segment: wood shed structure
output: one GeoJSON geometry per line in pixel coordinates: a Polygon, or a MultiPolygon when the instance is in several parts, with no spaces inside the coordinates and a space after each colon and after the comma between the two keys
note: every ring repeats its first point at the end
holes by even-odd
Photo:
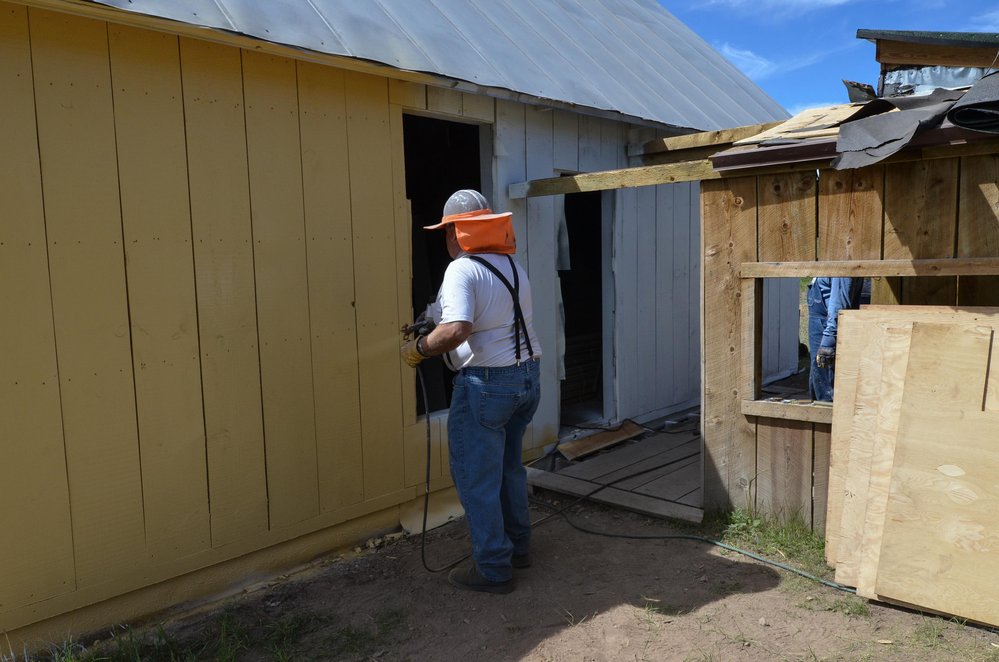
{"type": "Polygon", "coordinates": [[[0,630],[13,642],[38,643],[223,590],[399,525],[400,511],[423,494],[425,417],[433,427],[432,491],[446,489],[446,401],[418,403],[413,372],[401,362],[399,327],[413,319],[440,263],[420,229],[456,188],[478,187],[516,218],[520,257],[532,276],[536,322],[544,349],[544,400],[527,439],[528,455],[537,457],[579,405],[598,423],[660,416],[700,400],[700,227],[697,185],[691,181],[634,192],[526,199],[509,196],[509,184],[636,164],[627,148],[653,138],[782,119],[784,111],[653,0],[578,3],[550,0],[467,3],[219,0],[215,3],[114,0],[17,0],[0,4],[0,294],[0,448],[5,479],[0,485],[0,529],[16,542],[0,548],[0,630]],[[589,364],[572,365],[573,347],[589,364]]]}

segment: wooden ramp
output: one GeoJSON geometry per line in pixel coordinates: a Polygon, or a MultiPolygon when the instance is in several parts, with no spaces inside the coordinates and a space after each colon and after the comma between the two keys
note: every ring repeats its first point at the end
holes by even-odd
{"type": "Polygon", "coordinates": [[[662,433],[626,444],[555,472],[529,468],[528,480],[531,485],[575,496],[589,495],[591,500],[654,516],[679,519],[699,523],[703,516],[702,497],[701,438],[696,432],[662,433]]]}

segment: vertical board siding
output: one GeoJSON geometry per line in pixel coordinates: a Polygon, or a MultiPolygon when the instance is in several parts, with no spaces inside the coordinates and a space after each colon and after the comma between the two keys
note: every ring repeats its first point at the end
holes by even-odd
{"type": "MultiPolygon", "coordinates": [[[[955,235],[957,228],[957,190],[958,159],[939,159],[907,163],[886,165],[885,198],[884,259],[941,258],[952,257],[955,252],[955,235]]],[[[904,279],[902,286],[902,303],[954,305],[957,299],[956,277],[917,277],[904,279]]]]}
{"type": "Polygon", "coordinates": [[[185,136],[178,40],[175,36],[110,25],[109,34],[122,215],[127,275],[146,538],[150,555],[158,561],[182,557],[211,546],[204,428],[185,136]]]}
{"type": "Polygon", "coordinates": [[[884,167],[879,165],[856,170],[824,170],[820,171],[818,206],[818,260],[846,260],[881,259],[882,218],[884,187],[884,167]]]}
{"type": "MultiPolygon", "coordinates": [[[[557,359],[558,305],[560,298],[558,275],[554,267],[556,261],[558,222],[556,204],[560,214],[564,206],[564,198],[541,197],[528,199],[527,204],[527,228],[528,260],[526,266],[529,273],[532,295],[533,324],[543,353],[548,353],[551,361],[542,364],[541,379],[541,402],[532,421],[532,435],[530,440],[525,442],[525,449],[539,447],[557,440],[559,423],[559,384],[556,366],[557,359]]],[[[529,180],[553,176],[554,130],[552,113],[535,107],[528,107],[525,112],[526,173],[529,180]]]]}
{"type": "Polygon", "coordinates": [[[673,400],[665,404],[670,405],[684,403],[696,398],[696,383],[699,370],[699,349],[695,336],[690,332],[699,322],[696,312],[698,295],[691,296],[691,282],[697,280],[696,255],[699,251],[699,237],[691,218],[698,213],[696,198],[692,198],[693,186],[688,183],[672,185],[675,189],[673,200],[673,225],[671,235],[671,248],[672,256],[659,258],[668,260],[671,265],[671,296],[673,304],[669,313],[673,343],[669,350],[674,354],[672,378],[674,385],[673,400]]]}
{"type": "Polygon", "coordinates": [[[614,273],[614,329],[613,333],[615,373],[618,415],[621,419],[634,417],[642,413],[638,408],[639,370],[638,342],[639,334],[638,322],[637,277],[638,235],[638,189],[629,188],[618,191],[613,226],[612,268],[614,273]]]}
{"type": "Polygon", "coordinates": [[[353,259],[344,75],[342,71],[307,63],[298,63],[298,74],[302,155],[303,193],[307,246],[308,279],[312,344],[312,362],[320,506],[322,513],[363,500],[363,477],[357,469],[362,463],[361,428],[358,377],[357,333],[354,302],[355,263],[353,259]]]}
{"type": "Polygon", "coordinates": [[[319,514],[319,499],[308,282],[302,185],[301,153],[295,61],[243,51],[243,68],[255,281],[256,286],[264,428],[270,522],[272,528],[288,525],[319,514]]]}
{"type": "Polygon", "coordinates": [[[553,119],[554,127],[554,168],[559,171],[568,172],[575,172],[579,170],[579,145],[578,128],[579,118],[577,114],[561,110],[555,110],[553,119]]]}
{"type": "Polygon", "coordinates": [[[41,165],[64,424],[78,585],[89,586],[111,579],[145,556],[145,538],[128,314],[106,24],[33,9],[29,12],[41,165]]]}
{"type": "Polygon", "coordinates": [[[267,495],[252,246],[240,52],[233,48],[180,38],[187,136],[188,166],[198,308],[212,538],[212,546],[222,546],[260,534],[268,529],[267,495]]]}
{"type": "Polygon", "coordinates": [[[678,218],[674,208],[677,197],[683,194],[684,185],[661,185],[655,187],[656,201],[656,229],[654,246],[656,258],[655,289],[654,296],[656,353],[655,358],[655,371],[658,377],[655,382],[655,393],[656,401],[663,404],[677,401],[680,388],[677,378],[678,372],[674,366],[682,353],[675,350],[682,343],[682,339],[674,337],[674,310],[677,294],[673,260],[675,245],[673,234],[678,218]]]}
{"type": "Polygon", "coordinates": [[[399,344],[397,273],[385,259],[393,260],[396,253],[391,162],[392,157],[387,79],[350,72],[345,74],[348,148],[350,167],[350,191],[354,263],[360,266],[362,276],[354,282],[358,335],[358,362],[363,454],[364,495],[366,500],[401,489],[405,481],[401,399],[394,395],[401,392],[399,344]]]}
{"type": "Polygon", "coordinates": [[[6,544],[0,546],[0,613],[76,589],[69,501],[50,290],[30,54],[27,9],[4,3],[0,5],[0,84],[6,92],[0,98],[4,150],[0,151],[0,198],[5,206],[0,232],[0,367],[0,437],[3,441],[4,480],[0,484],[0,530],[8,533],[6,544]]]}
{"type": "MultiPolygon", "coordinates": [[[[999,155],[990,155],[962,158],[960,166],[958,237],[957,257],[986,257],[999,255],[999,155]]],[[[999,277],[992,276],[960,277],[958,287],[959,305],[996,305],[999,301],[999,277]]]]}
{"type": "Polygon", "coordinates": [[[739,291],[738,271],[742,262],[757,261],[756,236],[756,177],[746,177],[701,183],[703,284],[703,327],[712,332],[705,337],[703,355],[704,371],[702,427],[704,438],[704,507],[749,507],[749,482],[756,472],[755,442],[755,425],[740,412],[741,386],[737,368],[740,364],[742,336],[740,300],[732,294],[739,291]]]}
{"type": "Polygon", "coordinates": [[[816,182],[814,173],[806,172],[759,177],[759,261],[807,261],[815,259],[816,219],[816,182]]]}
{"type": "Polygon", "coordinates": [[[637,355],[638,362],[636,374],[635,405],[638,413],[643,414],[662,408],[669,403],[656,401],[656,384],[658,377],[656,370],[657,333],[656,320],[657,301],[655,297],[656,281],[656,190],[652,187],[643,187],[636,190],[637,199],[635,224],[637,245],[634,264],[628,266],[635,274],[637,343],[631,348],[631,353],[637,355]]]}

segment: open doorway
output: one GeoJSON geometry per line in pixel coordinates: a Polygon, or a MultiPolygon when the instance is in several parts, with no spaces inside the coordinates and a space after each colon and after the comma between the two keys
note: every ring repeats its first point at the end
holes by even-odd
{"type": "Polygon", "coordinates": [[[603,285],[602,197],[600,192],[587,192],[565,195],[565,214],[569,248],[569,269],[559,271],[565,322],[565,376],[561,383],[560,404],[560,425],[577,425],[600,422],[604,419],[603,320],[603,285]]]}
{"type": "MultiPolygon", "coordinates": [[[[435,298],[450,258],[446,249],[443,232],[426,232],[422,227],[439,222],[444,204],[453,191],[465,188],[482,190],[480,136],[484,127],[413,115],[403,115],[406,184],[406,194],[412,209],[412,302],[414,319],[435,298]]],[[[421,389],[417,388],[417,414],[447,409],[450,403],[452,374],[438,357],[422,363],[427,391],[427,404],[421,389]]]]}

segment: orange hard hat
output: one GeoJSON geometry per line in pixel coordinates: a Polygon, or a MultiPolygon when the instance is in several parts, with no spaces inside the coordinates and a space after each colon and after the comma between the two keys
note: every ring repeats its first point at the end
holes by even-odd
{"type": "Polygon", "coordinates": [[[491,253],[512,254],[516,252],[516,242],[510,212],[493,213],[485,197],[479,192],[469,189],[464,189],[453,194],[445,205],[444,214],[440,223],[423,228],[427,230],[441,229],[453,223],[457,241],[462,250],[468,253],[491,253]]]}

